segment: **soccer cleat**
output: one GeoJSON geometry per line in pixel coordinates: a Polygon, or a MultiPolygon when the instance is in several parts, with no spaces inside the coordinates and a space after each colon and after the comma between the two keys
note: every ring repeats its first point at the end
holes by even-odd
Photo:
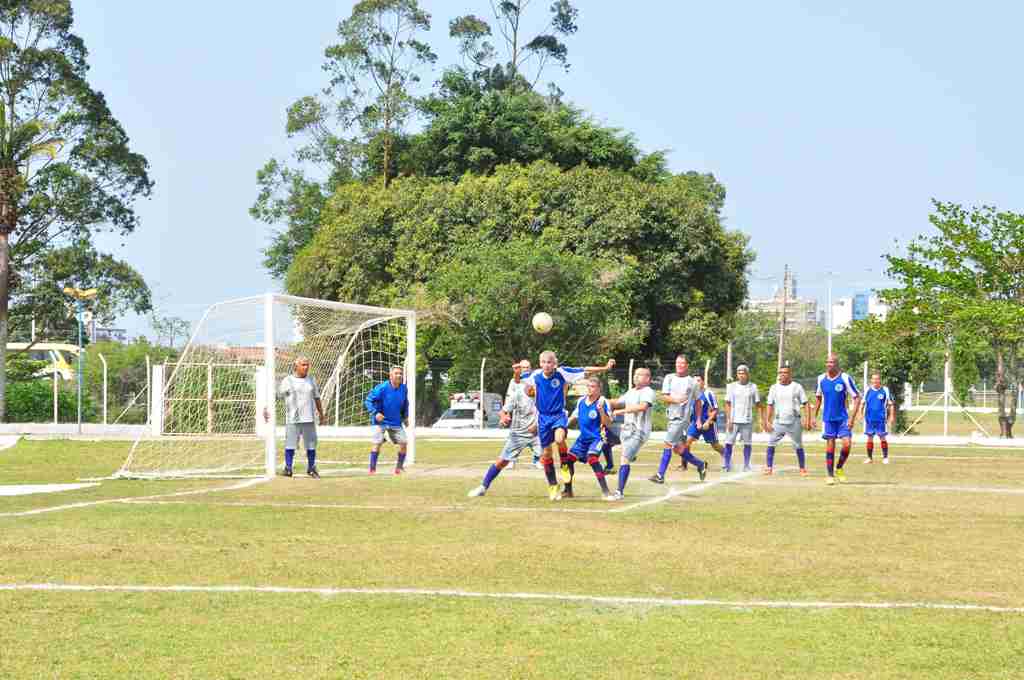
{"type": "Polygon", "coordinates": [[[537,469],[539,470],[543,469],[543,466],[538,458],[532,462],[532,466],[537,469]]]}
{"type": "Polygon", "coordinates": [[[708,471],[709,463],[705,462],[704,465],[699,468],[698,473],[699,481],[703,483],[706,479],[707,473],[708,471]]]}
{"type": "Polygon", "coordinates": [[[394,469],[394,475],[400,475],[404,473],[404,468],[398,467],[394,469]]]}
{"type": "Polygon", "coordinates": [[[751,466],[747,465],[746,464],[743,468],[744,473],[745,472],[747,472],[751,471],[751,466]]]}
{"type": "Polygon", "coordinates": [[[569,469],[568,464],[561,464],[559,471],[559,477],[562,483],[571,483],[572,479],[572,476],[569,469]]]}
{"type": "Polygon", "coordinates": [[[830,486],[835,485],[836,481],[834,477],[830,476],[826,478],[826,484],[830,486]]]}
{"type": "Polygon", "coordinates": [[[807,469],[805,468],[801,468],[799,472],[800,476],[803,477],[808,477],[809,473],[807,469]]]}
{"type": "Polygon", "coordinates": [[[874,462],[872,458],[870,456],[863,461],[864,464],[871,464],[874,462]]]}
{"type": "Polygon", "coordinates": [[[286,466],[283,470],[282,475],[286,477],[292,477],[293,473],[292,468],[286,466]]]}
{"type": "Polygon", "coordinates": [[[468,492],[467,497],[471,498],[484,496],[487,490],[482,484],[468,492]]]}
{"type": "Polygon", "coordinates": [[[763,468],[762,473],[764,475],[773,475],[773,468],[771,467],[767,467],[767,466],[763,468]]]}
{"type": "Polygon", "coordinates": [[[567,489],[562,492],[561,496],[563,499],[568,498],[574,498],[574,494],[573,490],[567,489]]]}
{"type": "Polygon", "coordinates": [[[889,459],[888,457],[884,457],[883,460],[883,464],[888,465],[889,463],[889,459]]]}
{"type": "Polygon", "coordinates": [[[609,463],[604,467],[604,471],[606,475],[612,473],[615,469],[614,464],[610,463],[609,463]]]}
{"type": "Polygon", "coordinates": [[[603,496],[603,500],[611,502],[618,501],[623,499],[623,495],[620,491],[616,490],[608,493],[603,496]]]}
{"type": "Polygon", "coordinates": [[[844,470],[840,468],[835,471],[835,476],[837,480],[841,483],[845,483],[847,481],[846,476],[844,470]]]}
{"type": "Polygon", "coordinates": [[[320,474],[315,466],[312,466],[307,469],[307,475],[313,478],[318,479],[320,478],[320,474]]]}
{"type": "Polygon", "coordinates": [[[664,477],[658,474],[655,474],[649,477],[649,481],[658,484],[664,484],[665,482],[664,477]]]}
{"type": "Polygon", "coordinates": [[[561,500],[562,496],[559,489],[558,485],[549,485],[549,500],[554,501],[561,500]]]}

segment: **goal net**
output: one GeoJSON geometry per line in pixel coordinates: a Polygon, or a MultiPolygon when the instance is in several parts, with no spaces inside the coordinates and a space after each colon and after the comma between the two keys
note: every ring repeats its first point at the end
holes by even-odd
{"type": "MultiPolygon", "coordinates": [[[[117,476],[143,478],[273,475],[283,457],[284,400],[277,395],[277,385],[291,372],[298,357],[309,359],[309,373],[318,385],[327,425],[318,427],[317,465],[322,474],[365,463],[373,431],[364,401],[371,388],[387,379],[391,366],[403,366],[409,394],[408,463],[415,461],[415,312],[269,294],[219,303],[208,309],[183,352],[174,362],[153,368],[150,414],[147,431],[138,437],[117,476]]],[[[305,447],[296,452],[298,470],[304,469],[305,447]]]]}

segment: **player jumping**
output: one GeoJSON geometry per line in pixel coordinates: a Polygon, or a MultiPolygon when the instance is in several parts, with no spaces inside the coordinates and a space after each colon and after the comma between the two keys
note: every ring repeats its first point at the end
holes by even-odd
{"type": "Polygon", "coordinates": [[[847,373],[839,371],[839,362],[836,354],[830,354],[826,362],[826,372],[818,376],[817,382],[815,414],[811,426],[815,428],[818,415],[824,405],[822,438],[826,440],[826,461],[828,476],[826,481],[830,485],[835,484],[837,477],[840,482],[846,482],[843,468],[850,453],[853,422],[860,405],[860,394],[852,378],[847,373]],[[843,442],[838,464],[835,460],[835,441],[838,437],[843,442]],[[849,397],[853,398],[852,417],[847,410],[847,401],[849,397]]]}
{"type": "Polygon", "coordinates": [[[555,353],[551,350],[540,353],[540,368],[529,373],[522,379],[533,384],[536,390],[536,404],[538,412],[538,433],[543,451],[541,460],[549,488],[549,497],[552,501],[561,500],[561,495],[554,469],[553,454],[553,446],[557,447],[562,467],[563,480],[570,485],[573,471],[570,465],[570,455],[566,444],[567,418],[565,410],[565,384],[574,382],[581,374],[602,372],[612,369],[616,362],[610,358],[605,366],[593,366],[582,368],[560,367],[555,353]]]}

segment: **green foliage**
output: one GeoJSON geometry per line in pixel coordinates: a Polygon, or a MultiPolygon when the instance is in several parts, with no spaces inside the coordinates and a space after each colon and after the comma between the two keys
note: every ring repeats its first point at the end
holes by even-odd
{"type": "Polygon", "coordinates": [[[29,359],[27,352],[10,352],[7,356],[7,380],[10,382],[17,382],[28,381],[37,379],[37,374],[48,366],[48,362],[29,359]]]}
{"type": "Polygon", "coordinates": [[[995,357],[996,381],[1004,436],[1010,436],[1015,414],[1016,391],[1010,387],[1019,377],[1018,355],[1024,336],[1024,215],[999,211],[991,207],[966,209],[959,205],[935,201],[930,221],[938,233],[919,237],[909,244],[905,256],[887,255],[890,275],[898,281],[899,286],[883,292],[883,296],[893,307],[893,321],[908,332],[932,337],[954,348],[966,342],[971,347],[982,337],[995,357]]]}
{"type": "MultiPolygon", "coordinates": [[[[745,270],[752,257],[745,236],[722,227],[717,203],[710,201],[714,178],[694,174],[680,175],[651,186],[621,172],[583,167],[564,172],[549,163],[538,162],[526,167],[502,166],[491,176],[466,175],[458,184],[419,178],[401,178],[386,192],[377,187],[354,184],[343,186],[330,201],[323,226],[310,246],[301,251],[287,276],[287,289],[294,294],[374,304],[412,304],[422,309],[419,291],[472,250],[491,244],[528,242],[573,254],[620,263],[629,286],[630,313],[648,324],[650,331],[640,346],[646,356],[662,356],[682,350],[691,353],[715,351],[724,347],[727,333],[698,337],[679,335],[687,319],[698,313],[709,328],[722,329],[721,319],[730,319],[746,297],[745,270]]],[[[516,260],[509,258],[503,267],[513,267],[516,260]]]]}
{"type": "MultiPolygon", "coordinates": [[[[87,80],[87,52],[82,40],[72,32],[72,8],[68,0],[3,3],[0,22],[0,87],[5,95],[0,103],[0,193],[8,207],[0,224],[0,347],[6,347],[8,306],[16,306],[15,322],[32,316],[42,288],[60,277],[49,268],[56,262],[67,265],[65,274],[81,283],[97,274],[87,263],[98,261],[105,276],[108,310],[148,308],[148,293],[137,274],[124,264],[90,249],[95,232],[131,233],[139,222],[131,204],[139,197],[148,196],[152,188],[146,158],[130,150],[128,136],[112,114],[102,94],[92,89],[87,80]],[[84,257],[73,257],[82,250],[84,257]]],[[[3,352],[0,348],[0,418],[3,414],[3,352]]],[[[52,316],[52,300],[46,299],[37,316],[52,316]]]]}
{"type": "MultiPolygon", "coordinates": [[[[53,421],[53,384],[47,378],[9,383],[7,387],[7,421],[17,423],[47,423],[53,421]]],[[[65,382],[58,391],[58,417],[60,422],[77,422],[77,395],[72,382],[65,382]]],[[[94,420],[96,412],[95,404],[88,394],[83,391],[82,404],[83,422],[94,420]]]]}

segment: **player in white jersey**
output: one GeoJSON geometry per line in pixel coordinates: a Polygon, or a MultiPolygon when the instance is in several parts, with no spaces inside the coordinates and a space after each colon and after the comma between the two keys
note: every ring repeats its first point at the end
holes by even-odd
{"type": "Polygon", "coordinates": [[[663,484],[673,453],[684,457],[685,465],[686,440],[696,383],[695,378],[688,373],[688,359],[680,353],[675,360],[675,372],[665,375],[659,400],[668,405],[666,409],[668,419],[664,448],[657,473],[648,479],[653,482],[663,484]]]}
{"type": "MultiPolygon", "coordinates": [[[[509,428],[509,434],[505,445],[497,460],[488,469],[481,484],[468,493],[468,497],[477,497],[485,495],[491,484],[505,467],[513,463],[523,450],[532,449],[537,435],[537,412],[533,399],[535,392],[531,384],[517,384],[515,389],[511,391],[501,410],[501,424],[509,428]]],[[[519,367],[514,368],[518,375],[519,367]]]]}
{"type": "Polygon", "coordinates": [[[778,382],[770,388],[767,398],[767,414],[763,421],[763,429],[771,433],[767,450],[767,458],[764,474],[773,475],[775,446],[785,437],[789,436],[795,448],[801,476],[807,476],[806,459],[802,441],[803,427],[811,428],[811,412],[805,389],[798,383],[792,382],[790,366],[783,366],[779,371],[778,382]]]}
{"type": "MultiPolygon", "coordinates": [[[[525,385],[521,380],[521,376],[528,375],[532,369],[531,363],[528,359],[524,359],[513,365],[513,375],[508,384],[505,395],[505,402],[506,404],[513,400],[518,392],[522,391],[525,385]]],[[[540,462],[540,453],[541,449],[539,437],[535,435],[533,443],[531,447],[532,453],[532,466],[538,469],[542,469],[540,462]]],[[[508,465],[514,468],[517,460],[513,459],[508,465]]],[[[533,398],[534,393],[529,396],[533,398]]]]}
{"type": "Polygon", "coordinates": [[[640,450],[650,437],[652,425],[652,408],[656,398],[654,390],[650,387],[651,373],[647,367],[640,367],[635,370],[633,378],[634,387],[619,399],[608,401],[613,410],[612,416],[623,415],[625,419],[622,428],[622,451],[618,476],[618,489],[604,498],[607,500],[619,500],[623,498],[625,488],[630,472],[630,466],[636,459],[640,450]]]}
{"type": "MultiPolygon", "coordinates": [[[[293,477],[292,469],[295,452],[301,438],[307,453],[307,475],[319,479],[319,473],[316,467],[317,423],[326,424],[326,419],[321,402],[319,388],[313,376],[309,375],[310,361],[304,355],[295,359],[293,373],[284,377],[278,385],[277,394],[284,398],[286,426],[285,431],[285,461],[283,476],[293,477]]],[[[263,415],[265,421],[269,422],[269,412],[264,408],[263,415]]]]}
{"type": "Polygon", "coordinates": [[[743,441],[744,471],[749,471],[752,452],[752,437],[755,411],[762,416],[759,420],[763,420],[763,410],[757,385],[750,381],[749,367],[742,364],[736,368],[737,381],[727,384],[725,403],[727,421],[726,424],[726,438],[723,471],[731,471],[731,463],[733,448],[737,439],[743,441]]]}

